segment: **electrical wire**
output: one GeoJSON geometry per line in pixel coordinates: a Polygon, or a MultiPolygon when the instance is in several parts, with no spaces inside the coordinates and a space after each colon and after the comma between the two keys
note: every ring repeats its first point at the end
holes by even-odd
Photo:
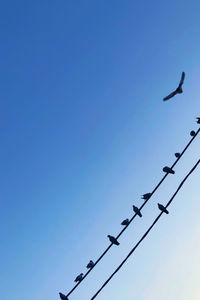
{"type": "MultiPolygon", "coordinates": [[[[92,300],[94,300],[97,296],[109,282],[113,277],[121,268],[128,259],[135,251],[140,244],[145,238],[149,233],[158,221],[162,215],[163,213],[162,211],[157,217],[152,224],[145,233],[142,237],[132,249],[126,257],[122,262],[117,268],[105,282],[101,287],[95,294],[91,299],[92,300]]],[[[194,167],[193,167],[184,179],[179,186],[176,191],[168,202],[166,206],[164,207],[166,208],[169,206],[179,191],[188,178],[194,171],[196,169],[200,162],[200,160],[198,160],[194,167]]]]}
{"type": "MultiPolygon", "coordinates": [[[[114,244],[111,243],[95,262],[93,267],[86,272],[81,281],[80,281],[67,293],[66,297],[67,297],[73,293],[74,291],[79,285],[89,274],[94,268],[101,260],[114,244]]],[[[185,147],[173,164],[172,163],[171,170],[175,166],[184,154],[196,137],[199,133],[200,132],[200,128],[199,128],[189,142],[185,147]]],[[[143,210],[142,209],[150,199],[152,196],[160,186],[164,180],[165,180],[168,175],[168,173],[167,172],[156,186],[151,193],[151,196],[146,200],[144,202],[140,207],[139,210],[143,210]]],[[[116,237],[116,239],[118,239],[128,227],[130,225],[137,215],[138,214],[134,214],[127,225],[124,227],[116,237]]]]}

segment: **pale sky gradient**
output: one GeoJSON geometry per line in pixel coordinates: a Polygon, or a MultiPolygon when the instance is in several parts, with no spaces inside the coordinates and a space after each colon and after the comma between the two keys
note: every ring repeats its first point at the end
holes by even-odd
{"type": "MultiPolygon", "coordinates": [[[[108,245],[107,234],[117,235],[121,228],[120,221],[132,215],[132,204],[139,206],[142,202],[139,195],[151,191],[163,175],[162,168],[175,162],[174,153],[182,150],[190,139],[189,131],[198,127],[194,119],[200,115],[200,66],[200,5],[200,1],[162,1],[64,0],[54,1],[50,0],[20,1],[8,0],[1,3],[0,16],[1,30],[0,65],[1,103],[0,116],[1,138],[0,199],[0,265],[1,299],[6,300],[58,300],[58,292],[67,293],[74,285],[73,279],[81,272],[86,272],[86,265],[91,258],[95,261],[108,245]],[[183,94],[166,103],[161,99],[176,87],[183,70],[186,74],[183,94]]],[[[200,169],[197,169],[187,182],[170,207],[168,216],[164,215],[148,237],[117,275],[96,299],[102,300],[200,300],[200,279],[200,217],[200,169]]],[[[69,299],[74,300],[89,300],[96,291],[120,263],[158,214],[157,201],[166,204],[180,182],[199,158],[200,140],[199,136],[175,168],[176,174],[167,179],[143,210],[143,219],[137,218],[120,239],[120,247],[114,247],[90,274],[69,299]]]]}

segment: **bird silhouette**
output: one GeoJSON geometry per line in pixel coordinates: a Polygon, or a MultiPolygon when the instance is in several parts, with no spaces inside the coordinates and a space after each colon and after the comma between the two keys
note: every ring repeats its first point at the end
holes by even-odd
{"type": "Polygon", "coordinates": [[[87,265],[86,267],[89,269],[93,268],[94,267],[94,263],[91,259],[90,261],[87,265]]]}
{"type": "Polygon", "coordinates": [[[174,174],[176,173],[174,172],[176,171],[172,170],[172,168],[166,166],[166,167],[163,168],[163,171],[167,173],[174,174]]]}
{"type": "Polygon", "coordinates": [[[139,208],[133,205],[133,211],[140,217],[142,217],[142,215],[139,209],[137,209],[139,208]]]}
{"type": "Polygon", "coordinates": [[[121,225],[126,226],[129,224],[129,219],[126,219],[122,221],[121,225]]]}
{"type": "Polygon", "coordinates": [[[141,199],[147,200],[150,199],[150,198],[152,194],[153,193],[145,193],[147,194],[143,194],[141,197],[141,199]]]}
{"type": "Polygon", "coordinates": [[[200,125],[200,117],[195,118],[198,120],[196,121],[198,125],[199,123],[200,125]]]}
{"type": "Polygon", "coordinates": [[[196,133],[194,132],[196,131],[191,131],[190,134],[193,138],[194,137],[196,133]]]}
{"type": "Polygon", "coordinates": [[[163,101],[169,100],[169,99],[173,97],[177,94],[179,94],[183,93],[182,86],[184,82],[185,77],[185,73],[183,72],[182,71],[181,79],[177,88],[177,89],[164,98],[163,97],[163,101]]]}
{"type": "Polygon", "coordinates": [[[59,293],[60,299],[63,300],[68,300],[67,296],[63,295],[65,294],[59,293]]]}
{"type": "Polygon", "coordinates": [[[120,245],[120,244],[115,237],[114,237],[110,235],[106,236],[108,237],[111,243],[117,245],[117,246],[120,245]]]}
{"type": "Polygon", "coordinates": [[[180,153],[175,153],[175,157],[179,158],[181,155],[180,153]]]}
{"type": "Polygon", "coordinates": [[[78,282],[82,281],[83,277],[83,273],[79,274],[81,275],[78,275],[74,281],[77,282],[78,282]]]}
{"type": "Polygon", "coordinates": [[[169,214],[168,210],[161,204],[158,203],[158,208],[163,212],[167,214],[169,214]]]}

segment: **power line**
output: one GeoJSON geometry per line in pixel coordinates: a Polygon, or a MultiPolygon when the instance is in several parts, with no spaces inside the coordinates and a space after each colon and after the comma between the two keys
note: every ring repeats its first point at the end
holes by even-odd
{"type": "MultiPolygon", "coordinates": [[[[82,280],[77,283],[68,293],[66,296],[67,297],[73,293],[74,291],[79,285],[89,274],[94,268],[101,260],[114,244],[111,243],[95,262],[92,268],[88,270],[82,278],[82,280]]],[[[176,159],[174,163],[172,164],[171,169],[176,165],[188,148],[194,140],[199,133],[200,131],[200,127],[195,134],[195,136],[194,134],[189,142],[180,154],[180,156],[176,159]]],[[[143,210],[142,209],[150,199],[168,175],[168,173],[167,172],[156,186],[151,193],[151,196],[146,200],[144,202],[140,207],[139,210],[143,210]]],[[[127,225],[123,228],[117,236],[116,239],[118,239],[128,227],[130,225],[137,215],[138,214],[134,214],[127,225]]]]}
{"type": "MultiPolygon", "coordinates": [[[[162,215],[163,214],[163,210],[154,221],[142,237],[133,248],[122,262],[112,274],[105,282],[101,287],[95,294],[91,299],[92,300],[94,300],[97,296],[109,282],[113,277],[121,268],[128,259],[135,251],[136,249],[149,233],[158,221],[162,215]]],[[[170,205],[173,200],[183,185],[188,178],[193,172],[199,164],[200,162],[200,160],[199,159],[195,165],[186,176],[179,186],[176,191],[168,202],[166,206],[164,207],[166,208],[170,205]]]]}

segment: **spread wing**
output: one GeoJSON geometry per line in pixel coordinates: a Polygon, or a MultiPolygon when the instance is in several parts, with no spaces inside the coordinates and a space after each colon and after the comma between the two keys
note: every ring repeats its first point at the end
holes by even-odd
{"type": "Polygon", "coordinates": [[[173,92],[169,94],[169,95],[164,98],[163,97],[163,101],[169,100],[170,98],[174,97],[177,93],[178,92],[174,91],[173,92]]]}
{"type": "Polygon", "coordinates": [[[182,72],[181,79],[179,83],[179,86],[177,87],[181,88],[184,82],[185,76],[185,72],[182,72]]]}

